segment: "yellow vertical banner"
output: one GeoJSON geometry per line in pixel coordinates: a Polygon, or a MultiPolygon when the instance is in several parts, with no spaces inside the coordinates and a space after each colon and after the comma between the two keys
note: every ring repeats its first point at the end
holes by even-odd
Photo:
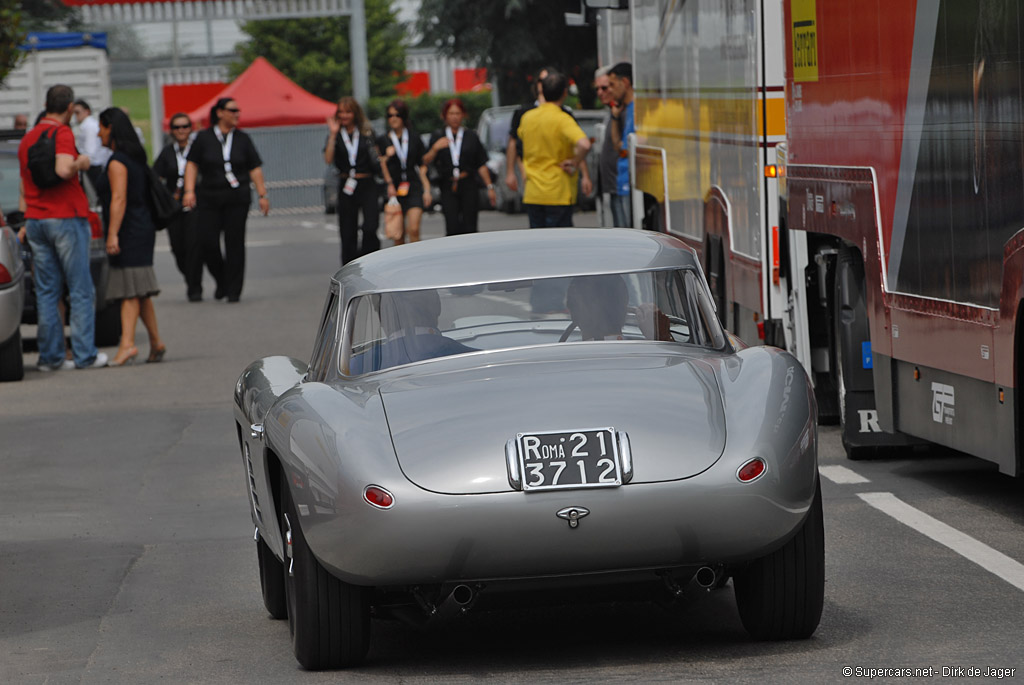
{"type": "Polygon", "coordinates": [[[818,78],[818,62],[816,16],[816,0],[792,0],[791,6],[793,77],[795,82],[816,82],[818,78]]]}

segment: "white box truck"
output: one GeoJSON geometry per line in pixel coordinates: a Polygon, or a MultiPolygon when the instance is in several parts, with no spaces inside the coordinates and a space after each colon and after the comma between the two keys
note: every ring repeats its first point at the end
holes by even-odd
{"type": "Polygon", "coordinates": [[[54,33],[34,32],[29,34],[21,49],[27,52],[27,56],[17,69],[9,73],[0,91],[0,128],[12,128],[15,115],[24,113],[31,124],[44,108],[46,91],[51,86],[62,83],[73,88],[76,99],[86,99],[94,113],[112,105],[109,62],[106,47],[107,33],[54,33]]]}

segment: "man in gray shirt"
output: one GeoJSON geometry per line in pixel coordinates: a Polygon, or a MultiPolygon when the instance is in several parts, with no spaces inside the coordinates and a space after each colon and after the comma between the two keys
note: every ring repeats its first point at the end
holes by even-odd
{"type": "Polygon", "coordinates": [[[595,86],[599,100],[609,110],[604,120],[604,133],[599,156],[598,179],[598,198],[602,225],[608,226],[612,225],[610,210],[610,195],[616,194],[616,185],[618,154],[612,139],[611,122],[611,113],[610,109],[614,101],[611,91],[608,75],[611,66],[604,66],[595,71],[595,86]]]}

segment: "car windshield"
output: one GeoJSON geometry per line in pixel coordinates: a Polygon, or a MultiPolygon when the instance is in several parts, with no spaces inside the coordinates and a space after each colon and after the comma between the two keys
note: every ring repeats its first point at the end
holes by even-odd
{"type": "Polygon", "coordinates": [[[345,375],[358,375],[424,360],[479,351],[513,348],[553,343],[572,344],[600,341],[661,341],[719,349],[725,345],[725,337],[700,280],[701,276],[691,269],[681,269],[503,282],[461,287],[370,294],[355,298],[350,305],[350,342],[340,368],[345,375]]]}

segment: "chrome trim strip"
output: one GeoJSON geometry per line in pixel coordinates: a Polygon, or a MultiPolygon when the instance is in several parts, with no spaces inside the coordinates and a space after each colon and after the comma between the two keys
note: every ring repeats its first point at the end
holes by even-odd
{"type": "Polygon", "coordinates": [[[519,467],[519,461],[517,452],[515,439],[510,439],[506,442],[505,453],[508,472],[508,480],[511,487],[516,490],[522,490],[521,477],[519,467]]]}
{"type": "Polygon", "coordinates": [[[623,431],[616,431],[618,445],[619,459],[622,470],[622,480],[623,484],[630,482],[633,477],[633,463],[630,444],[628,434],[623,431]]]}

